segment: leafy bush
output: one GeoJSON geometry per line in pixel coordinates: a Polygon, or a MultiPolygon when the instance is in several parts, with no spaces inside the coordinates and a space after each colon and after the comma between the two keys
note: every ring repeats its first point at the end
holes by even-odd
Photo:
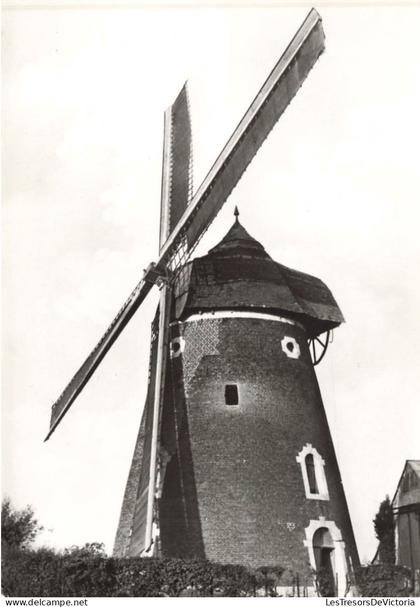
{"type": "Polygon", "coordinates": [[[6,549],[11,547],[22,548],[27,548],[33,541],[38,533],[42,528],[38,523],[31,507],[29,506],[22,510],[17,510],[12,506],[9,498],[5,498],[2,503],[1,518],[1,527],[2,549],[6,549]]]}
{"type": "Polygon", "coordinates": [[[356,571],[356,581],[360,592],[360,596],[367,597],[400,597],[409,596],[412,589],[412,573],[408,568],[391,564],[380,564],[361,567],[356,571]]]}
{"type": "Polygon", "coordinates": [[[268,566],[262,566],[256,569],[256,581],[255,590],[263,589],[265,596],[277,596],[276,588],[279,584],[282,576],[285,571],[284,567],[268,566]]]}
{"type": "Polygon", "coordinates": [[[168,596],[172,597],[185,596],[250,596],[255,593],[256,583],[256,577],[244,567],[239,565],[223,565],[206,561],[195,560],[188,561],[180,559],[151,559],[131,558],[129,559],[114,559],[117,583],[115,596],[168,596]]]}
{"type": "Polygon", "coordinates": [[[376,536],[379,541],[378,553],[380,562],[382,563],[395,564],[395,528],[393,508],[388,495],[381,503],[377,514],[373,522],[376,536]]]}
{"type": "Polygon", "coordinates": [[[113,596],[116,581],[114,568],[112,560],[108,558],[104,550],[103,544],[93,543],[84,546],[80,548],[76,546],[65,550],[63,555],[60,559],[60,566],[59,577],[63,591],[60,596],[92,596],[96,597],[101,596],[105,597],[113,596]]]}
{"type": "Polygon", "coordinates": [[[2,579],[3,593],[7,596],[31,596],[106,597],[115,596],[134,597],[138,596],[151,597],[167,596],[171,597],[184,596],[249,596],[254,595],[259,584],[256,576],[241,565],[223,565],[206,561],[184,561],[180,559],[153,559],[131,558],[120,559],[108,558],[98,544],[88,544],[82,548],[75,547],[61,554],[45,549],[33,551],[26,549],[17,549],[9,550],[2,560],[2,579]]]}
{"type": "Polygon", "coordinates": [[[2,552],[2,592],[7,596],[51,596],[55,591],[55,596],[64,596],[60,583],[60,576],[58,575],[60,568],[60,557],[51,550],[45,549],[34,551],[14,547],[10,547],[2,552]]]}
{"type": "Polygon", "coordinates": [[[74,546],[59,553],[45,547],[32,551],[30,547],[36,535],[41,529],[30,506],[20,511],[13,508],[7,498],[2,504],[2,591],[7,596],[25,597],[30,596],[53,597],[61,596],[76,597],[104,597],[119,596],[123,597],[196,596],[223,596],[234,597],[255,595],[259,589],[264,589],[266,595],[275,595],[275,587],[284,570],[282,567],[261,567],[255,573],[240,565],[224,565],[203,560],[189,561],[178,559],[129,558],[119,559],[107,557],[102,544],[92,543],[80,547],[74,546]]]}

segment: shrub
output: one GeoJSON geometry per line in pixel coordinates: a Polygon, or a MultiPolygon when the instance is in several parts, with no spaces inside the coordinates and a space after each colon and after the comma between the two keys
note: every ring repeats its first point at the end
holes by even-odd
{"type": "Polygon", "coordinates": [[[51,550],[45,549],[41,549],[34,551],[13,547],[9,547],[7,550],[2,552],[2,590],[4,595],[9,596],[54,596],[64,596],[60,583],[60,557],[51,550]]]}
{"type": "Polygon", "coordinates": [[[195,560],[188,561],[180,559],[150,559],[133,558],[115,560],[118,594],[115,596],[169,596],[173,597],[184,596],[251,596],[255,589],[255,577],[245,567],[238,565],[222,565],[206,561],[195,560]]]}
{"type": "Polygon", "coordinates": [[[1,528],[2,550],[13,547],[18,548],[27,548],[34,540],[36,536],[42,529],[35,517],[34,513],[30,505],[21,510],[16,510],[11,504],[9,498],[5,498],[2,503],[1,516],[1,528]]]}
{"type": "Polygon", "coordinates": [[[409,596],[412,588],[412,576],[411,572],[408,568],[391,564],[379,564],[360,567],[356,572],[356,582],[361,596],[366,597],[373,597],[377,596],[384,597],[390,597],[409,596]]]}
{"type": "Polygon", "coordinates": [[[379,541],[378,553],[380,562],[382,563],[395,564],[395,539],[394,516],[393,508],[388,495],[381,503],[377,514],[373,522],[376,536],[379,541]]]}
{"type": "Polygon", "coordinates": [[[32,550],[16,548],[9,550],[2,560],[2,583],[3,593],[7,596],[33,596],[104,597],[119,596],[123,597],[196,596],[252,596],[258,586],[256,576],[241,565],[223,565],[206,561],[184,561],[180,559],[152,559],[134,558],[114,559],[106,556],[100,544],[88,544],[81,548],[74,547],[59,554],[47,549],[32,550]]]}
{"type": "Polygon", "coordinates": [[[102,544],[95,543],[86,545],[80,548],[76,546],[64,551],[64,555],[60,558],[60,572],[59,577],[61,581],[62,593],[60,596],[80,596],[103,597],[113,596],[116,581],[113,560],[108,558],[105,552],[102,544]]]}

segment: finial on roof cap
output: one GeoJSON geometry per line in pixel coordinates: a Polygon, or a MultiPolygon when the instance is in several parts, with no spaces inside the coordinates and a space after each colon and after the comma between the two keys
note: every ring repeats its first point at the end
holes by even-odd
{"type": "Polygon", "coordinates": [[[238,207],[235,204],[234,215],[236,219],[236,221],[238,221],[239,213],[238,207]]]}

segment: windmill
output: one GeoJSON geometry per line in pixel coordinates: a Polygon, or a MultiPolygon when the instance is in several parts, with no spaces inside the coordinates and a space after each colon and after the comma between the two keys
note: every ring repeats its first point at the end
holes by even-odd
{"type": "MultiPolygon", "coordinates": [[[[294,96],[324,49],[324,35],[320,16],[313,8],[272,71],[196,192],[192,195],[191,131],[187,89],[185,85],[174,103],[165,113],[159,252],[157,263],[151,263],[103,336],[53,406],[50,427],[46,440],[51,436],[114,342],[155,284],[161,289],[158,313],[152,325],[152,332],[148,395],[125,494],[117,536],[115,553],[125,555],[171,553],[170,545],[182,545],[175,531],[165,547],[161,531],[174,522],[173,513],[165,516],[165,500],[160,500],[162,493],[174,477],[173,460],[165,438],[171,433],[167,427],[176,428],[171,435],[175,443],[181,439],[177,433],[182,424],[176,395],[169,395],[170,376],[183,351],[187,334],[175,322],[184,309],[192,274],[205,270],[190,265],[188,261],[202,236],[209,227],[263,142],[294,96]]],[[[328,290],[317,283],[320,300],[312,306],[305,298],[304,279],[297,285],[297,273],[288,273],[287,280],[296,283],[290,290],[294,303],[285,324],[301,326],[296,319],[300,314],[306,321],[305,337],[309,342],[312,360],[310,365],[319,363],[327,348],[330,330],[342,322],[342,316],[328,290]]],[[[185,512],[198,507],[195,487],[189,494],[190,480],[185,476],[182,480],[185,489],[182,519],[179,534],[191,538],[184,548],[180,548],[180,555],[195,556],[212,555],[213,538],[204,546],[198,518],[185,512]]],[[[245,257],[266,259],[262,245],[256,243],[242,227],[236,217],[235,224],[225,239],[213,251],[223,266],[226,252],[236,248],[247,251],[245,257]]],[[[310,444],[294,455],[303,462],[305,487],[310,492],[318,482],[314,496],[322,502],[328,492],[318,469],[322,464],[310,444]]],[[[311,564],[316,568],[331,550],[329,542],[342,542],[340,533],[327,524],[311,526],[312,535],[318,538],[311,543],[311,564]]],[[[282,349],[290,359],[299,358],[297,338],[283,335],[282,349]]],[[[357,556],[344,497],[339,494],[338,500],[344,513],[343,526],[348,528],[348,541],[355,560],[357,556]]],[[[236,384],[226,384],[225,389],[226,404],[235,407],[239,403],[236,384]]],[[[341,586],[344,571],[348,571],[347,556],[341,548],[337,559],[341,586]]],[[[335,484],[341,484],[333,450],[331,458],[335,484]]],[[[202,344],[213,336],[202,334],[197,338],[202,344]]],[[[296,523],[282,521],[289,533],[296,523]]],[[[327,430],[327,451],[333,448],[327,430]]],[[[232,558],[228,552],[217,558],[232,558]]],[[[323,521],[324,510],[321,503],[319,509],[323,521]]]]}

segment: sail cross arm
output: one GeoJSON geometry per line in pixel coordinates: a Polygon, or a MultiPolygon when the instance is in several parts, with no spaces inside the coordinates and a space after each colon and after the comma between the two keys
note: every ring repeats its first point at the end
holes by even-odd
{"type": "Polygon", "coordinates": [[[50,425],[50,429],[44,441],[48,440],[66,413],[86,384],[114,342],[140,305],[148,294],[160,273],[156,269],[155,265],[151,264],[145,272],[143,279],[141,280],[125,302],[101,339],[76,373],[52,407],[50,425]]]}
{"type": "Polygon", "coordinates": [[[325,37],[320,16],[315,9],[312,9],[267,79],[195,194],[189,205],[163,247],[161,253],[161,260],[167,265],[180,249],[186,236],[188,243],[188,252],[185,256],[180,255],[177,263],[171,269],[176,270],[187,260],[203,234],[217,214],[266,138],[298,90],[325,47],[324,43],[325,37]]]}
{"type": "MultiPolygon", "coordinates": [[[[186,207],[188,203],[191,189],[192,169],[191,128],[188,100],[187,85],[185,84],[174,103],[167,111],[165,115],[165,136],[162,183],[162,198],[160,243],[164,242],[186,207]]],[[[157,264],[151,264],[147,270],[143,279],[136,287],[124,304],[99,342],[76,373],[52,407],[49,432],[44,440],[48,440],[72,404],[84,387],[114,342],[147,295],[154,283],[158,283],[160,278],[167,275],[167,269],[159,261],[157,264]]]]}

